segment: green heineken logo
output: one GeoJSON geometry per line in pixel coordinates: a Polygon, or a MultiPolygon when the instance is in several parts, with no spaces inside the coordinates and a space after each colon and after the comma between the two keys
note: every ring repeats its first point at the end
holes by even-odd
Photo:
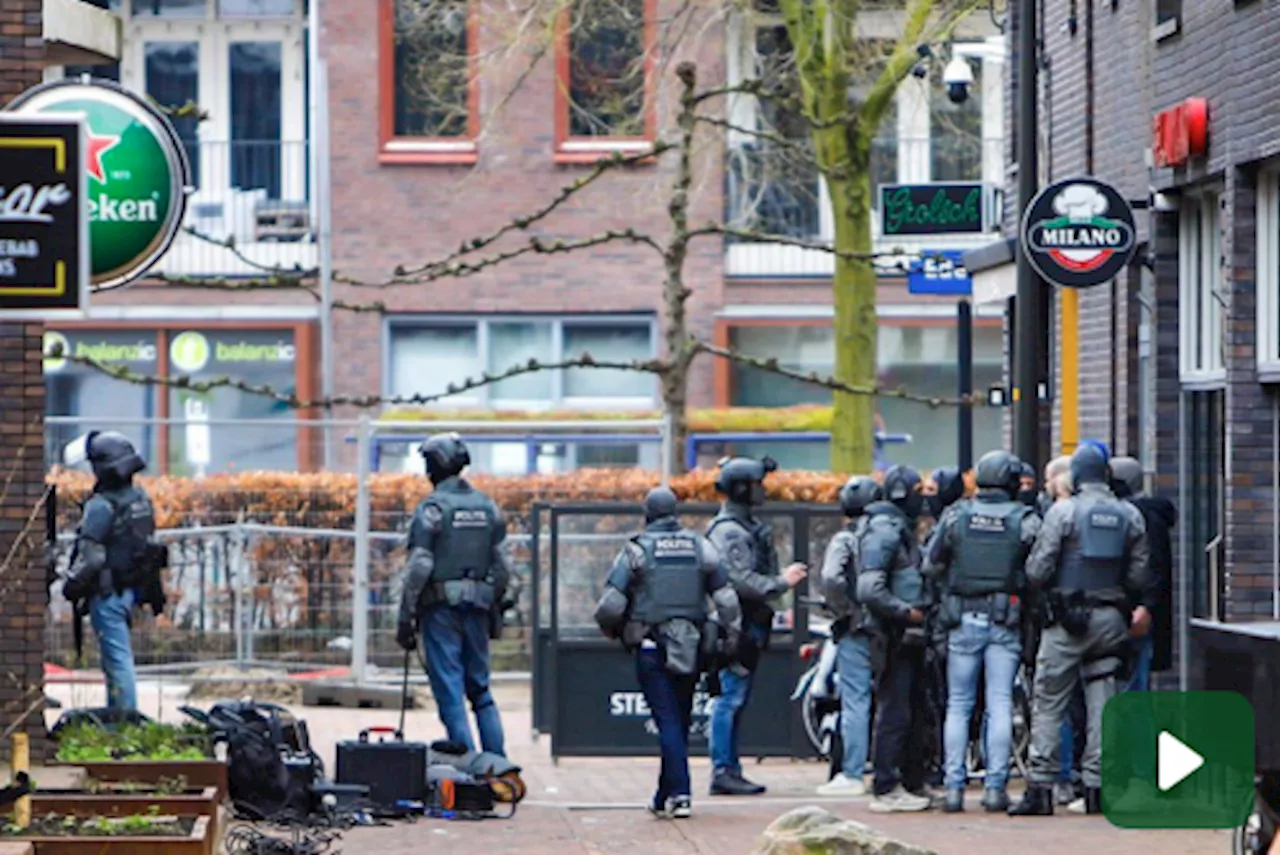
{"type": "Polygon", "coordinates": [[[121,286],[143,275],[167,250],[184,220],[188,168],[182,146],[169,120],[150,104],[121,87],[102,82],[85,83],[69,80],[38,86],[18,98],[10,107],[20,113],[77,113],[83,116],[86,128],[85,171],[88,178],[88,209],[91,252],[91,282],[98,291],[121,286]]]}

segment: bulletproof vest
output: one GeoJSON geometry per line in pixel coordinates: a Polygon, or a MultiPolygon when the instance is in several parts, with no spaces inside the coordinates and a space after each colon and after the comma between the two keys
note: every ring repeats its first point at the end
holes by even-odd
{"type": "Polygon", "coordinates": [[[635,536],[632,541],[639,546],[644,556],[644,567],[639,584],[635,590],[631,615],[633,620],[652,626],[680,618],[701,624],[707,615],[707,595],[703,577],[699,537],[686,529],[671,531],[647,531],[635,536]]]}
{"type": "Polygon", "coordinates": [[[442,583],[467,579],[482,580],[487,577],[491,568],[493,552],[492,532],[495,522],[491,503],[486,495],[476,490],[459,490],[437,489],[425,500],[440,509],[442,515],[441,528],[436,538],[433,550],[434,567],[431,577],[432,583],[442,583]]]}
{"type": "Polygon", "coordinates": [[[1074,538],[1063,544],[1058,584],[1058,588],[1088,592],[1121,587],[1127,564],[1126,547],[1129,521],[1123,501],[1116,499],[1106,499],[1089,505],[1076,500],[1073,517],[1074,538]]]}
{"type": "Polygon", "coordinates": [[[1032,510],[1027,506],[1012,501],[988,502],[973,500],[963,503],[957,510],[952,534],[953,542],[953,555],[948,574],[948,593],[965,597],[974,597],[995,593],[1013,593],[1013,582],[1022,557],[1021,528],[1024,515],[1032,510]]]}
{"type": "Polygon", "coordinates": [[[773,543],[771,526],[756,520],[748,521],[723,511],[712,520],[706,531],[708,537],[718,526],[728,524],[737,526],[745,531],[752,543],[753,567],[754,572],[768,576],[778,576],[780,572],[776,550],[773,543]]]}
{"type": "MultiPolygon", "coordinates": [[[[898,559],[888,581],[891,593],[896,597],[913,606],[925,606],[928,600],[928,591],[920,565],[918,550],[909,549],[909,544],[914,542],[914,536],[901,521],[894,520],[891,528],[884,528],[884,523],[878,524],[876,534],[881,537],[890,536],[897,538],[898,559]],[[912,554],[903,561],[902,552],[907,547],[912,554]]],[[[872,530],[868,525],[868,533],[872,530]]]]}
{"type": "Polygon", "coordinates": [[[138,487],[132,485],[116,490],[104,491],[98,494],[110,503],[113,511],[112,529],[106,544],[106,564],[118,586],[128,584],[125,580],[134,574],[156,529],[153,506],[146,492],[138,487]]]}

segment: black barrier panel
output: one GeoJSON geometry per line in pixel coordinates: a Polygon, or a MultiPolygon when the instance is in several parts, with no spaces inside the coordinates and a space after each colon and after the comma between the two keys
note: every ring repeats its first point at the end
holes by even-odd
{"type": "Polygon", "coordinates": [[[1259,773],[1280,773],[1280,727],[1276,727],[1274,711],[1280,707],[1280,624],[1273,622],[1249,624],[1213,624],[1207,621],[1194,620],[1190,629],[1192,690],[1238,692],[1249,701],[1255,712],[1256,767],[1259,773]]]}
{"type": "MultiPolygon", "coordinates": [[[[617,552],[642,525],[640,506],[625,504],[545,506],[534,507],[534,654],[533,721],[536,732],[552,734],[552,756],[657,755],[657,742],[648,731],[631,655],[602,637],[591,616],[617,552]],[[545,534],[540,526],[544,518],[550,523],[545,534]]],[[[789,595],[783,599],[770,650],[756,678],[742,736],[744,756],[809,756],[812,752],[803,734],[799,707],[790,702],[790,694],[805,665],[799,658],[799,646],[809,639],[807,607],[789,595]]],[[[757,515],[772,527],[781,567],[794,560],[807,562],[815,578],[826,543],[842,522],[838,510],[831,506],[767,505],[757,515]]],[[[702,531],[718,509],[712,505],[681,506],[680,515],[686,527],[702,531]]],[[[705,753],[705,732],[693,735],[695,753],[705,753]]],[[[804,596],[809,586],[805,582],[796,592],[804,596]]]]}
{"type": "MultiPolygon", "coordinates": [[[[614,644],[560,641],[556,651],[558,670],[563,679],[551,741],[551,756],[655,756],[659,753],[655,726],[637,682],[635,658],[614,644]]],[[[750,704],[744,715],[740,737],[741,757],[793,756],[791,687],[795,681],[792,649],[771,649],[762,658],[750,704]]],[[[702,684],[695,696],[689,754],[702,757],[708,753],[709,719],[712,701],[702,684]]]]}

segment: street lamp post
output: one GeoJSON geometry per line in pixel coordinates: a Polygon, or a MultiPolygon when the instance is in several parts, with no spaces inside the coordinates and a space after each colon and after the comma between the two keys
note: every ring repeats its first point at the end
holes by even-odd
{"type": "MultiPolygon", "coordinates": [[[[1045,341],[1045,330],[1041,328],[1041,302],[1043,298],[1043,283],[1031,264],[1026,248],[1020,239],[1017,257],[1014,368],[1015,393],[1013,404],[1014,421],[1013,432],[1015,452],[1020,459],[1036,467],[1040,467],[1039,442],[1039,382],[1041,351],[1045,341]]],[[[1018,173],[1018,225],[1038,190],[1038,91],[1037,0],[1020,0],[1018,10],[1019,85],[1016,124],[1018,139],[1017,163],[1018,173]]]]}

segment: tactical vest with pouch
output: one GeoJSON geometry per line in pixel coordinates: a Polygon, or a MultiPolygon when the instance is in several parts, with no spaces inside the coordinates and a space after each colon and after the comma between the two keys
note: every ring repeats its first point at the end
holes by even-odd
{"type": "Polygon", "coordinates": [[[1057,587],[1067,590],[1081,591],[1085,594],[1122,587],[1127,565],[1127,542],[1129,522],[1125,506],[1118,499],[1107,499],[1092,504],[1076,503],[1073,520],[1075,541],[1064,544],[1057,587]]]}
{"type": "Polygon", "coordinates": [[[1018,567],[1023,559],[1024,550],[1021,534],[1023,518],[1030,508],[1014,501],[993,502],[969,501],[957,511],[952,531],[953,553],[947,580],[949,594],[966,598],[976,598],[998,593],[1014,593],[1018,567]]]}
{"type": "Polygon", "coordinates": [[[631,619],[651,626],[657,626],[674,619],[683,619],[699,624],[705,619],[707,593],[703,575],[699,538],[691,532],[678,530],[669,532],[647,531],[637,535],[631,539],[643,552],[645,565],[640,584],[634,594],[631,619]]]}

